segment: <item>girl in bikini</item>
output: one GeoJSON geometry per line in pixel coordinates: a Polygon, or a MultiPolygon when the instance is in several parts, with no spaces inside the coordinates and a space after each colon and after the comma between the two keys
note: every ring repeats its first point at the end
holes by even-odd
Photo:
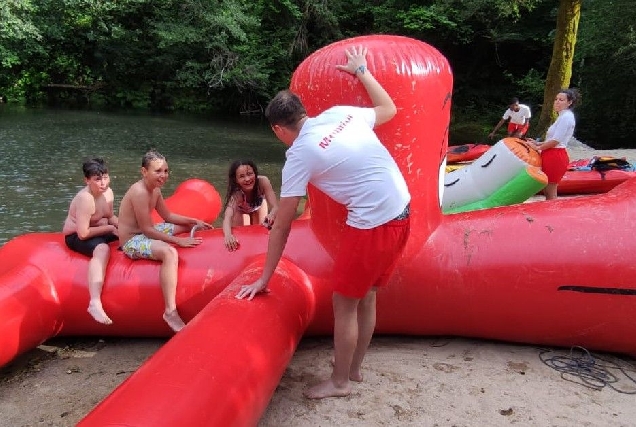
{"type": "Polygon", "coordinates": [[[274,224],[278,203],[270,181],[267,177],[258,175],[257,166],[250,160],[235,161],[230,167],[228,174],[228,186],[225,204],[225,210],[223,223],[224,243],[229,252],[238,249],[238,241],[232,233],[232,227],[247,225],[260,224],[270,228],[274,224]],[[268,205],[271,209],[268,214],[268,205]]]}

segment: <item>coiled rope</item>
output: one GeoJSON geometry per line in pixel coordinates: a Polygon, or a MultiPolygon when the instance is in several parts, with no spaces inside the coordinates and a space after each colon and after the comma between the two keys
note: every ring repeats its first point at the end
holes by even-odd
{"type": "Polygon", "coordinates": [[[636,367],[628,361],[613,356],[613,360],[593,354],[583,347],[572,346],[568,355],[549,355],[556,350],[548,349],[542,349],[539,354],[539,358],[543,363],[561,373],[561,379],[582,385],[594,390],[599,390],[608,387],[619,393],[630,394],[636,394],[636,367]],[[627,382],[628,386],[619,388],[619,382],[627,382]]]}

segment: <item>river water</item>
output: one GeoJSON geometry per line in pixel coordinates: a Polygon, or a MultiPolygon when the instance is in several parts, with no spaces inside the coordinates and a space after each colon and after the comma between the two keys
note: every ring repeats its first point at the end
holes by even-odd
{"type": "Polygon", "coordinates": [[[27,109],[0,104],[0,246],[16,235],[33,232],[60,231],[71,199],[84,184],[81,166],[84,158],[97,156],[105,158],[109,166],[112,188],[115,194],[115,209],[130,185],[140,178],[140,165],[143,154],[150,148],[156,149],[166,157],[171,171],[170,177],[163,190],[164,197],[169,196],[181,181],[194,177],[204,179],[212,183],[224,198],[227,184],[227,171],[231,162],[237,159],[251,159],[255,161],[261,174],[270,178],[277,193],[280,187],[280,171],[284,160],[285,146],[277,140],[264,119],[260,117],[209,118],[180,115],[159,116],[142,113],[116,113],[93,111],[67,111],[44,109],[27,109]]]}

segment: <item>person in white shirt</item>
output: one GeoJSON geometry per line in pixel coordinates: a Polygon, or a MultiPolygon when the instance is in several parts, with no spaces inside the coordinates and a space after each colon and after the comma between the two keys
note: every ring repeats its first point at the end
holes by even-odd
{"type": "Polygon", "coordinates": [[[553,106],[554,111],[558,114],[556,121],[548,128],[544,142],[540,142],[533,139],[526,140],[532,147],[540,152],[542,164],[541,168],[548,178],[548,183],[544,190],[546,200],[557,199],[557,188],[559,183],[565,174],[569,163],[569,157],[566,149],[570,140],[573,136],[576,123],[572,110],[580,98],[579,92],[574,89],[563,89],[556,95],[553,106]]]}
{"type": "Polygon", "coordinates": [[[281,257],[299,203],[309,182],[346,208],[348,215],[333,266],[334,356],[333,372],[330,378],[306,390],[304,394],[309,398],[343,397],[351,393],[351,381],[362,382],[361,366],[375,327],[376,299],[376,288],[386,285],[394,266],[407,242],[410,228],[409,213],[410,195],[405,180],[393,158],[377,137],[373,129],[394,117],[398,111],[392,99],[367,68],[367,48],[359,47],[346,50],[347,64],[335,66],[340,70],[358,77],[371,99],[374,108],[361,108],[349,106],[332,107],[315,117],[308,117],[305,108],[297,95],[288,90],[280,91],[267,106],[265,114],[276,136],[289,147],[282,173],[281,195],[276,220],[270,233],[266,260],[261,277],[250,285],[242,286],[236,297],[252,299],[256,294],[267,291],[267,285],[281,257]]]}
{"type": "Polygon", "coordinates": [[[512,137],[523,138],[529,130],[529,123],[531,116],[531,109],[526,105],[520,104],[518,98],[514,97],[511,101],[501,120],[497,124],[493,130],[488,136],[491,140],[499,128],[509,119],[507,130],[508,137],[512,137]]]}

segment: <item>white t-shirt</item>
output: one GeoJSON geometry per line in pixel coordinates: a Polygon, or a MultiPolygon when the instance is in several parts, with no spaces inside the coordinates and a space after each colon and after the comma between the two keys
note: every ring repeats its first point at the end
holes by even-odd
{"type": "Polygon", "coordinates": [[[569,109],[565,109],[560,111],[556,121],[547,129],[545,141],[555,140],[559,143],[553,148],[567,148],[568,143],[573,136],[575,127],[575,118],[573,112],[569,109]]]}
{"type": "Polygon", "coordinates": [[[525,122],[531,118],[531,111],[528,106],[523,104],[519,104],[519,111],[515,111],[509,108],[506,111],[503,116],[503,119],[506,120],[509,118],[511,123],[523,125],[525,122]]]}
{"type": "Polygon", "coordinates": [[[376,117],[374,109],[343,106],[329,108],[319,116],[306,119],[298,136],[286,153],[286,161],[282,171],[281,197],[305,196],[307,184],[311,183],[337,202],[344,205],[348,210],[347,224],[355,228],[368,229],[384,224],[399,215],[410,201],[410,195],[405,181],[396,163],[388,151],[379,140],[373,130],[376,117]]]}

